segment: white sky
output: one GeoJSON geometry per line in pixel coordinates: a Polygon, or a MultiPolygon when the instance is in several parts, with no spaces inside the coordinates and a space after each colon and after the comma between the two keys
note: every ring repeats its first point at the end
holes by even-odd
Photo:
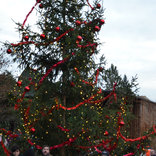
{"type": "MultiPolygon", "coordinates": [[[[151,100],[156,102],[156,63],[155,59],[156,55],[156,17],[155,19],[156,11],[156,0],[103,0],[105,11],[106,24],[102,28],[100,35],[101,42],[105,43],[101,48],[101,53],[104,53],[107,61],[108,67],[112,64],[116,65],[121,75],[126,74],[130,78],[133,76],[138,75],[138,81],[140,88],[139,95],[147,96],[151,100]]],[[[16,26],[12,20],[22,23],[25,18],[27,14],[35,3],[37,0],[2,0],[0,7],[0,41],[7,41],[13,42],[18,40],[18,33],[15,29],[16,26]]],[[[29,17],[27,22],[31,25],[34,20],[35,14],[35,10],[29,17]]]]}
{"type": "Polygon", "coordinates": [[[103,46],[101,51],[105,54],[108,64],[112,63],[118,67],[119,73],[125,74],[130,78],[133,76],[138,75],[138,81],[140,88],[139,95],[147,96],[151,101],[156,101],[156,63],[155,59],[156,55],[156,17],[155,19],[156,11],[156,0],[129,0],[131,1],[125,0],[104,0],[104,7],[106,8],[105,13],[106,23],[103,28],[101,34],[102,34],[101,39],[102,42],[105,42],[103,46]]]}

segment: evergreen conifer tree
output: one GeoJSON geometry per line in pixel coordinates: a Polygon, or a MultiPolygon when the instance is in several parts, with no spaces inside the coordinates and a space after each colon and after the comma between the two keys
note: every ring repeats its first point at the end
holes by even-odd
{"type": "MultiPolygon", "coordinates": [[[[16,87],[15,108],[19,114],[21,121],[19,128],[26,143],[31,145],[40,150],[44,144],[50,145],[54,155],[77,155],[83,151],[86,153],[93,152],[101,153],[105,149],[115,154],[120,138],[119,133],[119,129],[125,133],[126,129],[120,129],[125,123],[120,119],[124,118],[126,123],[127,116],[125,114],[125,109],[128,110],[129,106],[124,104],[127,97],[135,94],[132,89],[135,83],[135,79],[130,83],[126,77],[122,78],[116,73],[117,71],[114,66],[109,70],[105,70],[105,62],[102,57],[100,63],[95,63],[95,55],[99,53],[98,48],[100,44],[98,37],[99,32],[105,22],[103,18],[104,10],[99,0],[96,1],[91,5],[88,0],[37,0],[35,5],[39,5],[38,11],[39,15],[39,19],[37,23],[38,28],[38,32],[34,32],[31,28],[25,24],[30,13],[27,16],[23,24],[17,23],[19,32],[21,35],[21,40],[19,43],[5,44],[7,48],[7,53],[11,54],[20,64],[30,74],[23,74],[19,79],[16,87]],[[117,94],[115,91],[116,84],[118,89],[117,94]],[[118,97],[118,92],[121,93],[118,97]],[[101,88],[105,86],[106,84],[106,88],[101,88]],[[107,91],[102,91],[102,89],[107,91]]],[[[123,152],[132,152],[128,150],[119,149],[123,152]]]]}

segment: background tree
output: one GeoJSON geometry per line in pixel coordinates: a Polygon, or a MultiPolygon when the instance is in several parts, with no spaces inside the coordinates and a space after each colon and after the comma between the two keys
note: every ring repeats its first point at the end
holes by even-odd
{"type": "MultiPolygon", "coordinates": [[[[129,80],[128,79],[126,75],[120,75],[118,70],[117,67],[112,64],[110,68],[106,69],[101,73],[101,77],[103,81],[101,81],[100,85],[103,86],[103,90],[108,94],[109,93],[114,82],[118,84],[116,87],[117,100],[111,104],[110,101],[106,102],[105,105],[107,112],[106,111],[107,115],[111,118],[109,118],[108,130],[110,131],[113,124],[114,129],[117,127],[116,122],[116,114],[118,114],[118,112],[122,112],[122,117],[124,121],[125,125],[122,129],[122,134],[128,138],[132,137],[131,136],[130,129],[133,125],[132,121],[134,121],[135,117],[133,113],[133,106],[136,101],[138,90],[137,76],[133,77],[129,80]]],[[[141,148],[137,149],[137,145],[140,144],[140,141],[131,142],[127,142],[123,139],[119,139],[118,142],[118,146],[110,153],[113,155],[118,154],[116,155],[121,155],[132,152],[137,151],[135,154],[140,153],[138,152],[143,150],[141,148]]],[[[145,140],[147,141],[142,141],[142,145],[145,146],[149,145],[150,140],[145,140]]]]}
{"type": "MultiPolygon", "coordinates": [[[[7,136],[3,135],[2,135],[1,130],[1,128],[4,128],[11,131],[14,131],[15,127],[15,124],[17,124],[16,112],[14,111],[13,107],[14,106],[10,107],[10,102],[13,102],[10,99],[10,92],[13,88],[16,82],[12,74],[6,71],[0,74],[0,134],[4,139],[6,143],[7,136]]],[[[4,156],[5,155],[1,146],[0,147],[0,152],[2,156],[4,156]]]]}
{"type": "Polygon", "coordinates": [[[8,59],[9,58],[5,56],[7,56],[5,52],[5,49],[1,47],[0,50],[0,74],[1,74],[8,68],[10,64],[10,60],[8,59]]]}

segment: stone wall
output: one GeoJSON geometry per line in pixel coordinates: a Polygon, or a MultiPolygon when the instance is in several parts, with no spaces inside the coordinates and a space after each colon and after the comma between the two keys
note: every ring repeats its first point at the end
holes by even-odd
{"type": "MultiPolygon", "coordinates": [[[[135,138],[135,137],[139,137],[143,135],[143,133],[151,128],[152,128],[153,125],[156,125],[156,103],[151,101],[145,97],[138,97],[136,100],[135,104],[134,102],[133,112],[136,118],[134,120],[131,125],[131,136],[135,138]]],[[[152,143],[151,147],[155,149],[156,151],[156,136],[153,140],[152,138],[152,143]]]]}

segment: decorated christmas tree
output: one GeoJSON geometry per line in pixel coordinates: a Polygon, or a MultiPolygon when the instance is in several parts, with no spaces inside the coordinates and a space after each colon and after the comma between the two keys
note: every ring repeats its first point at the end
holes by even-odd
{"type": "MultiPolygon", "coordinates": [[[[104,150],[108,151],[113,155],[120,155],[128,153],[134,154],[142,149],[143,142],[148,136],[132,139],[127,139],[131,115],[131,107],[135,93],[135,77],[130,83],[125,76],[123,79],[117,72],[113,65],[110,70],[105,70],[105,60],[102,56],[98,62],[96,56],[99,52],[100,42],[98,36],[100,30],[105,23],[103,18],[104,10],[101,5],[101,1],[97,0],[90,4],[88,0],[37,0],[36,4],[27,15],[23,23],[17,23],[19,32],[21,36],[21,41],[14,43],[4,43],[7,48],[7,53],[14,57],[14,59],[19,65],[25,69],[18,79],[17,84],[12,92],[13,98],[11,99],[20,121],[15,133],[8,132],[3,129],[3,133],[6,133],[9,137],[16,138],[17,141],[22,140],[21,146],[30,145],[36,149],[41,150],[43,145],[48,144],[54,155],[75,155],[87,153],[101,154],[104,150]],[[38,14],[38,19],[37,24],[38,28],[35,33],[27,23],[28,18],[35,7],[38,14]]],[[[155,134],[152,130],[148,135],[155,134]]]]}

